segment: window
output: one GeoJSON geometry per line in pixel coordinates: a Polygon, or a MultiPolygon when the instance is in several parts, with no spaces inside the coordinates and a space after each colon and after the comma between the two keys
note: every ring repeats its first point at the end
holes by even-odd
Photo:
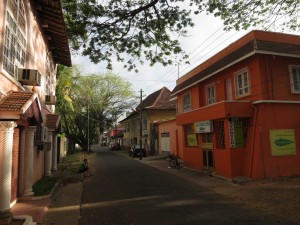
{"type": "Polygon", "coordinates": [[[26,39],[23,37],[26,37],[25,32],[26,28],[25,15],[24,8],[22,0],[8,0],[6,15],[5,31],[4,40],[3,61],[3,65],[4,69],[17,79],[18,73],[18,67],[24,67],[25,59],[26,39]]]}
{"type": "Polygon", "coordinates": [[[50,61],[48,56],[47,55],[46,62],[46,69],[45,84],[45,91],[46,95],[50,95],[51,93],[51,66],[50,61]]]}
{"type": "Polygon", "coordinates": [[[185,142],[186,146],[193,147],[197,147],[198,145],[197,135],[194,130],[194,126],[192,125],[186,125],[185,127],[184,125],[185,133],[185,142]]]}
{"type": "Polygon", "coordinates": [[[45,79],[45,91],[46,95],[50,95],[50,75],[51,74],[47,73],[45,79]]]}
{"type": "Polygon", "coordinates": [[[290,66],[290,75],[291,89],[292,93],[300,93],[300,65],[298,66],[296,66],[292,65],[294,66],[290,66]]]}
{"type": "Polygon", "coordinates": [[[231,79],[226,79],[226,85],[225,83],[226,87],[226,100],[230,100],[229,101],[233,99],[232,96],[232,86],[231,79]]]}
{"type": "Polygon", "coordinates": [[[250,85],[249,74],[248,69],[243,69],[235,74],[235,80],[236,96],[238,97],[242,97],[250,94],[250,85]]]}
{"type": "Polygon", "coordinates": [[[143,130],[147,130],[147,118],[143,118],[142,128],[143,130]]]}
{"type": "Polygon", "coordinates": [[[183,112],[190,111],[191,109],[191,95],[192,94],[188,93],[184,95],[183,95],[182,99],[183,105],[183,112]]]}
{"type": "Polygon", "coordinates": [[[206,105],[209,105],[214,103],[215,101],[216,103],[215,94],[215,85],[213,84],[209,84],[211,85],[206,86],[206,105]]]}

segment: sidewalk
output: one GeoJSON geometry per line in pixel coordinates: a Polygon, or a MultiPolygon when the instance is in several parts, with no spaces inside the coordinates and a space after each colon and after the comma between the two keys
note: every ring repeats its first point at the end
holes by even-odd
{"type": "MultiPolygon", "coordinates": [[[[60,171],[55,172],[51,175],[60,178],[57,184],[53,189],[51,193],[47,196],[35,197],[31,200],[27,201],[21,201],[16,203],[11,209],[14,218],[12,223],[9,225],[37,225],[35,224],[44,225],[61,225],[59,224],[68,225],[76,225],[78,220],[82,193],[83,187],[83,181],[82,174],[71,172],[69,167],[69,169],[64,169],[60,171]]],[[[84,155],[88,158],[93,157],[93,154],[84,155]]]]}

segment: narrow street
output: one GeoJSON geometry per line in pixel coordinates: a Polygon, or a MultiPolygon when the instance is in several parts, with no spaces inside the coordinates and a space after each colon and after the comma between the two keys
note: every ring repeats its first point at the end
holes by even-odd
{"type": "Polygon", "coordinates": [[[233,202],[229,199],[197,185],[144,164],[131,158],[106,150],[98,148],[92,163],[94,170],[94,175],[85,180],[84,185],[79,224],[84,225],[156,225],[183,224],[187,225],[212,224],[230,224],[241,225],[254,224],[256,225],[293,224],[274,217],[264,215],[259,211],[254,210],[233,202]]]}

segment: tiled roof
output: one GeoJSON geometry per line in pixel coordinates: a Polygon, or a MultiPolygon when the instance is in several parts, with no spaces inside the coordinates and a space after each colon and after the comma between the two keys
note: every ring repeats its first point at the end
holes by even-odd
{"type": "Polygon", "coordinates": [[[43,33],[48,37],[48,42],[49,42],[54,59],[55,62],[66,66],[71,66],[71,57],[70,52],[67,35],[66,27],[63,15],[61,1],[59,0],[31,0],[37,10],[36,11],[41,22],[45,26],[42,26],[43,33]]]}
{"type": "Polygon", "coordinates": [[[296,56],[300,57],[300,36],[269,32],[259,31],[252,31],[234,43],[212,57],[191,71],[186,75],[187,79],[182,81],[176,85],[172,92],[172,97],[176,96],[177,93],[186,89],[196,84],[222,70],[237,62],[246,57],[248,57],[256,53],[264,54],[285,55],[296,56]]]}
{"type": "Polygon", "coordinates": [[[36,93],[26,92],[20,92],[14,91],[10,93],[0,102],[0,111],[22,111],[25,109],[23,109],[26,104],[35,94],[36,93]]]}
{"type": "Polygon", "coordinates": [[[176,109],[176,101],[170,101],[171,92],[168,88],[164,87],[163,88],[151,94],[144,99],[136,108],[137,111],[145,109],[176,109]]]}
{"type": "Polygon", "coordinates": [[[59,125],[60,120],[60,116],[57,114],[48,114],[46,115],[46,119],[45,126],[49,127],[47,128],[49,129],[57,129],[59,125]]]}
{"type": "Polygon", "coordinates": [[[130,118],[137,114],[139,113],[137,112],[144,110],[144,109],[157,110],[175,110],[176,108],[176,100],[174,100],[170,101],[171,97],[171,92],[168,88],[164,87],[163,88],[151,94],[146,98],[137,106],[135,111],[131,112],[126,118],[119,122],[125,121],[130,118]]]}

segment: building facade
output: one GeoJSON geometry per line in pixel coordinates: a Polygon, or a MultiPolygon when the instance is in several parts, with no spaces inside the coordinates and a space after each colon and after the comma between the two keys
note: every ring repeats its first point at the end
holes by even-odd
{"type": "Polygon", "coordinates": [[[159,137],[158,136],[159,144],[159,153],[162,154],[166,153],[169,154],[173,154],[178,156],[181,158],[183,157],[182,148],[178,148],[182,143],[181,144],[181,139],[178,138],[182,136],[181,131],[181,126],[177,126],[176,121],[176,119],[171,119],[173,120],[157,122],[158,129],[158,133],[159,137]]]}
{"type": "Polygon", "coordinates": [[[20,198],[29,199],[33,196],[32,185],[44,176],[51,175],[51,171],[56,171],[57,155],[57,132],[59,128],[59,117],[55,112],[56,65],[60,64],[72,66],[60,0],[47,1],[3,0],[0,4],[0,101],[0,158],[1,162],[0,167],[0,219],[2,224],[9,223],[12,217],[10,207],[20,198]]]}
{"type": "Polygon", "coordinates": [[[269,177],[300,175],[300,36],[278,33],[258,31],[252,31],[203,63],[178,80],[176,86],[172,92],[172,98],[177,99],[178,113],[176,117],[176,123],[180,126],[182,142],[179,147],[186,165],[193,168],[210,170],[214,175],[230,179],[241,176],[257,179],[269,177]]]}
{"type": "Polygon", "coordinates": [[[130,114],[124,119],[120,122],[124,128],[124,133],[123,144],[126,146],[130,146],[142,143],[146,150],[147,154],[154,154],[158,153],[159,149],[158,136],[158,128],[155,124],[159,121],[174,119],[176,114],[176,101],[170,101],[170,90],[165,87],[153,93],[148,96],[136,107],[135,111],[130,114]]]}

